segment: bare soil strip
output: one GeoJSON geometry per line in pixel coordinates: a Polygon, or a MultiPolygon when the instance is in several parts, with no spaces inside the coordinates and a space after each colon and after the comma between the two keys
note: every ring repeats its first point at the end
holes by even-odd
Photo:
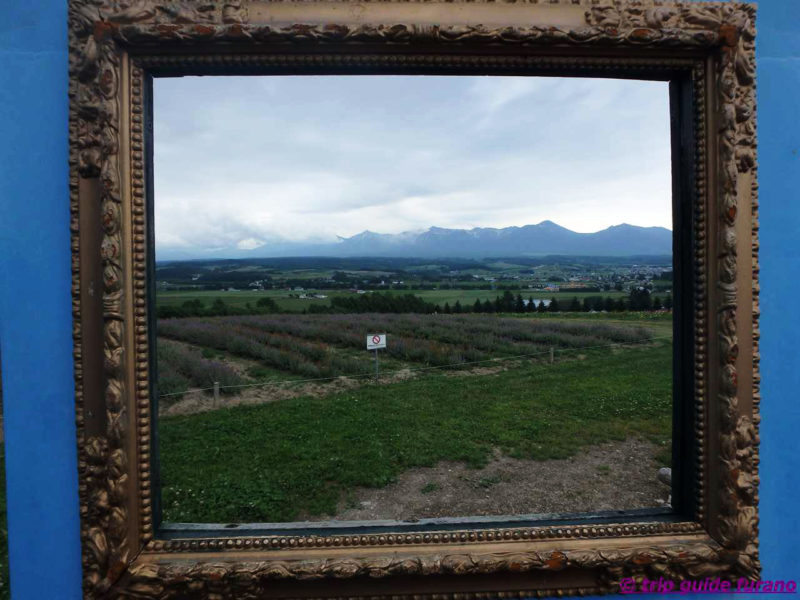
{"type": "Polygon", "coordinates": [[[511,458],[496,450],[488,465],[481,469],[470,469],[463,463],[446,461],[429,468],[413,468],[403,473],[394,483],[379,489],[357,488],[341,500],[336,514],[301,519],[313,521],[334,520],[408,520],[440,517],[510,515],[631,509],[663,506],[669,494],[668,488],[657,481],[658,466],[654,458],[659,448],[652,443],[636,439],[594,446],[568,459],[537,461],[511,458]]]}

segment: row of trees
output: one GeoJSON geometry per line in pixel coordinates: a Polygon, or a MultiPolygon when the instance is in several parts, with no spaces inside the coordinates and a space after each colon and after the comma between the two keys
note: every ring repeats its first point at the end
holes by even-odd
{"type": "Polygon", "coordinates": [[[582,302],[575,296],[568,302],[560,302],[555,298],[551,298],[547,306],[541,299],[537,305],[532,297],[526,301],[521,294],[515,295],[508,291],[492,300],[486,300],[482,302],[478,299],[471,305],[464,306],[458,301],[452,306],[447,303],[440,309],[439,305],[435,306],[436,311],[448,314],[469,312],[480,313],[584,312],[597,311],[616,312],[627,311],[672,310],[672,299],[670,295],[666,296],[663,301],[657,296],[651,296],[648,289],[637,289],[630,292],[629,298],[616,298],[597,296],[585,297],[582,302]]]}
{"type": "Polygon", "coordinates": [[[316,305],[309,306],[307,312],[312,313],[367,313],[371,312],[384,313],[429,313],[436,312],[436,306],[413,294],[394,294],[375,292],[377,293],[361,294],[354,296],[339,296],[331,298],[330,306],[316,305]]]}
{"type": "MultiPolygon", "coordinates": [[[[448,302],[443,305],[430,303],[415,294],[394,294],[377,292],[366,294],[332,297],[329,305],[312,304],[303,312],[314,313],[443,313],[447,314],[476,313],[517,313],[550,312],[631,311],[672,310],[672,296],[667,294],[663,300],[643,287],[631,291],[627,298],[617,298],[598,296],[585,297],[581,302],[576,296],[567,302],[551,298],[548,304],[540,300],[537,304],[532,297],[525,300],[520,293],[514,294],[508,290],[494,298],[463,305],[458,300],[451,306],[448,302]]],[[[158,318],[174,318],[283,313],[273,298],[265,297],[258,300],[255,305],[247,304],[241,308],[228,305],[219,297],[207,308],[200,299],[189,300],[178,306],[158,306],[157,311],[158,318]]]]}
{"type": "Polygon", "coordinates": [[[158,319],[215,316],[240,315],[267,314],[280,312],[278,305],[272,298],[265,297],[258,300],[255,305],[247,304],[243,307],[236,307],[228,305],[220,298],[216,298],[210,306],[206,307],[200,299],[187,300],[179,306],[158,306],[156,311],[158,319]]]}

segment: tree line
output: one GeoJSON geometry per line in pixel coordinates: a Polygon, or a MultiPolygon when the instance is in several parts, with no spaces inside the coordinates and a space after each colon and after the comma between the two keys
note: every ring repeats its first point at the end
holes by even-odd
{"type": "Polygon", "coordinates": [[[156,312],[158,319],[217,316],[240,315],[269,314],[282,312],[273,298],[265,297],[260,299],[252,306],[249,302],[243,307],[227,305],[221,298],[216,298],[208,308],[200,299],[187,300],[179,306],[157,306],[156,312]]]}
{"type": "MultiPolygon", "coordinates": [[[[541,300],[537,303],[532,297],[524,299],[521,293],[514,294],[507,290],[493,299],[477,300],[473,303],[462,303],[458,300],[453,304],[446,302],[442,305],[429,302],[414,294],[373,293],[332,297],[329,305],[312,304],[302,312],[315,314],[336,313],[409,313],[432,314],[490,313],[601,312],[672,310],[672,297],[668,294],[662,299],[643,287],[631,291],[628,297],[589,296],[580,301],[576,296],[568,301],[551,298],[548,304],[541,300]]],[[[162,319],[171,318],[269,314],[292,311],[282,310],[272,298],[265,297],[258,300],[255,305],[248,303],[244,306],[230,306],[217,297],[209,307],[199,299],[188,300],[179,306],[157,306],[157,317],[162,319]]]]}
{"type": "Polygon", "coordinates": [[[462,305],[458,300],[452,306],[446,302],[443,307],[436,306],[434,311],[448,314],[470,312],[479,313],[588,312],[602,312],[672,310],[672,298],[668,293],[663,300],[659,297],[650,294],[649,290],[641,288],[632,290],[628,298],[619,297],[615,299],[611,297],[596,296],[586,297],[581,302],[576,296],[567,302],[560,302],[554,297],[550,299],[547,305],[542,299],[537,304],[532,297],[525,300],[522,295],[506,291],[492,300],[488,299],[482,302],[477,298],[473,304],[462,305]]]}

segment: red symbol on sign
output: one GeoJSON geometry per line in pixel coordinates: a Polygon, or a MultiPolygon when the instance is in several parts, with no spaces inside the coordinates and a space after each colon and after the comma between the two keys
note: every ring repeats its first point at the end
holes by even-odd
{"type": "Polygon", "coordinates": [[[380,343],[380,336],[375,335],[375,336],[372,337],[372,340],[373,344],[377,344],[380,343]]]}

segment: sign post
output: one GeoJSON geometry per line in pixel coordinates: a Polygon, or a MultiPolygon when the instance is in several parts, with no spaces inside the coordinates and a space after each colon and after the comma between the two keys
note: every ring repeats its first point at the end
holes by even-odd
{"type": "Polygon", "coordinates": [[[379,375],[378,349],[386,348],[386,333],[382,334],[371,334],[367,335],[367,350],[374,350],[375,358],[375,377],[377,382],[379,375]]]}

